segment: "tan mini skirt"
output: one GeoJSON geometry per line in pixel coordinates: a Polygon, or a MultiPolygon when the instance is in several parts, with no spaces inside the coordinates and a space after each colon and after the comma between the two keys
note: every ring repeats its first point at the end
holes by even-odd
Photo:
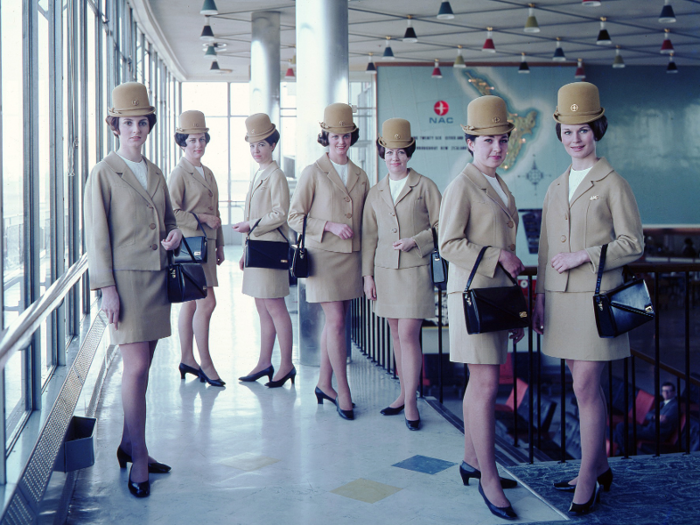
{"type": "Polygon", "coordinates": [[[137,271],[133,270],[113,271],[120,302],[120,309],[119,328],[115,331],[114,324],[109,325],[112,343],[116,345],[157,340],[171,336],[171,326],[170,322],[171,304],[168,298],[167,287],[167,269],[159,271],[137,271]]]}
{"type": "Polygon", "coordinates": [[[202,265],[205,274],[207,287],[214,287],[218,286],[216,256],[216,239],[207,239],[207,262],[202,265]]]}
{"type": "Polygon", "coordinates": [[[435,317],[435,300],[434,287],[430,275],[428,265],[420,266],[402,269],[389,269],[374,266],[374,279],[377,291],[377,300],[374,304],[375,314],[382,317],[400,319],[423,319],[435,317]]]}
{"type": "Polygon", "coordinates": [[[361,252],[341,253],[308,248],[310,271],[310,275],[306,280],[306,302],[313,303],[341,301],[354,299],[363,295],[363,286],[361,274],[361,252]]]}
{"type": "Polygon", "coordinates": [[[289,274],[288,270],[282,270],[250,267],[244,269],[242,293],[251,297],[264,299],[281,298],[286,297],[289,293],[289,274]]]}

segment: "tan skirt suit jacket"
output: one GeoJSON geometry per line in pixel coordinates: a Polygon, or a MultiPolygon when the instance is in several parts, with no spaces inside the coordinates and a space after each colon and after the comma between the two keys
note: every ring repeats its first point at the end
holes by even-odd
{"type": "Polygon", "coordinates": [[[348,300],[360,297],[363,292],[360,252],[361,248],[361,226],[364,203],[369,190],[369,181],[365,172],[348,159],[347,185],[343,183],[325,152],[315,163],[304,168],[293,196],[289,214],[289,225],[298,233],[302,233],[304,216],[307,216],[306,235],[305,243],[309,253],[310,275],[306,280],[307,301],[312,303],[348,300]],[[346,224],[354,231],[353,238],[344,240],[323,229],[327,221],[346,224]]]}
{"type": "Polygon", "coordinates": [[[561,358],[595,361],[607,361],[630,356],[629,340],[627,333],[611,339],[602,339],[598,335],[594,314],[592,297],[594,293],[602,245],[608,244],[605,268],[600,290],[606,291],[623,283],[622,267],[641,257],[644,248],[642,225],[636,201],[629,184],[612,168],[605,158],[600,158],[582,181],[569,202],[569,178],[570,168],[550,185],[543,206],[538,265],[537,293],[545,293],[545,311],[543,351],[548,355],[561,358]],[[573,253],[585,249],[592,261],[560,274],[551,265],[551,259],[558,253],[573,253]]]}
{"type": "Polygon", "coordinates": [[[462,295],[477,257],[482,247],[488,246],[472,283],[473,288],[506,286],[512,283],[498,262],[501,249],[515,252],[516,233],[519,220],[515,200],[504,181],[497,174],[497,180],[508,198],[508,204],[504,203],[482,173],[472,164],[468,164],[464,170],[449,184],[444,193],[440,210],[439,246],[441,255],[450,262],[447,288],[450,343],[450,357],[451,361],[475,364],[502,364],[506,361],[508,346],[508,331],[468,335],[466,328],[462,295]]]}
{"type": "MultiPolygon", "coordinates": [[[[198,224],[193,214],[199,215],[204,214],[214,215],[220,218],[218,186],[211,170],[203,165],[204,178],[186,158],[182,157],[168,179],[170,196],[178,226],[184,237],[202,236],[202,231],[198,228],[198,224]]],[[[223,231],[222,227],[214,229],[200,221],[207,238],[207,261],[203,266],[208,287],[218,286],[216,256],[216,248],[224,245],[223,231]]]]}
{"type": "Polygon", "coordinates": [[[429,271],[430,256],[434,248],[432,229],[438,227],[441,195],[437,186],[432,180],[410,169],[405,185],[394,203],[391,194],[388,175],[370,190],[365,203],[362,224],[362,276],[374,276],[377,293],[377,299],[374,305],[375,313],[381,317],[417,319],[433,318],[435,314],[434,288],[429,271]],[[409,237],[415,240],[417,246],[407,252],[394,249],[392,244],[400,239],[409,237]]]}
{"type": "Polygon", "coordinates": [[[143,187],[118,154],[112,152],[94,167],[87,180],[84,197],[85,236],[88,256],[90,288],[94,290],[115,285],[120,301],[119,330],[109,325],[113,344],[123,344],[157,340],[171,335],[170,308],[167,291],[167,254],[161,243],[177,225],[165,179],[160,169],[148,160],[147,189],[143,187]]]}
{"type": "MultiPolygon", "coordinates": [[[[259,219],[259,223],[249,235],[253,240],[270,241],[284,241],[289,237],[287,224],[290,202],[288,182],[285,175],[274,160],[266,169],[251,181],[246,198],[244,213],[245,221],[249,221],[251,229],[259,219]]],[[[242,293],[257,298],[281,298],[289,295],[289,274],[287,270],[281,270],[247,267],[244,270],[242,293]]]]}

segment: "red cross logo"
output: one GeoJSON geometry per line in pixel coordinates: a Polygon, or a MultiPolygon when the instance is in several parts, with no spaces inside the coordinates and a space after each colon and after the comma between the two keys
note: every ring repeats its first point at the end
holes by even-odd
{"type": "Polygon", "coordinates": [[[439,116],[443,116],[447,114],[449,110],[449,106],[447,102],[443,101],[439,101],[435,103],[434,108],[435,113],[439,116]]]}

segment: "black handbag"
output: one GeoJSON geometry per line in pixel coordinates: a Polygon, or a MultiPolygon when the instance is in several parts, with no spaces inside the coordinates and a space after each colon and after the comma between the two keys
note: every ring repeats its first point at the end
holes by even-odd
{"type": "Polygon", "coordinates": [[[598,271],[596,289],[593,298],[595,316],[598,333],[601,338],[612,338],[625,333],[641,325],[654,319],[655,315],[654,308],[645,281],[637,277],[625,266],[623,272],[626,282],[610,291],[600,293],[601,282],[605,264],[607,249],[607,244],[602,246],[598,271]]]}
{"type": "Polygon", "coordinates": [[[297,278],[307,278],[310,272],[309,263],[309,256],[304,244],[307,217],[304,216],[302,233],[297,238],[297,243],[291,246],[292,252],[291,261],[289,269],[292,277],[297,278]]]}
{"type": "Polygon", "coordinates": [[[463,296],[466,325],[468,334],[475,334],[529,327],[529,318],[528,311],[524,296],[515,279],[507,271],[503,270],[512,282],[513,286],[471,289],[470,287],[479,265],[488,246],[484,246],[481,250],[469,277],[463,296]]]}
{"type": "Polygon", "coordinates": [[[250,235],[258,225],[262,219],[259,219],[251,229],[246,239],[245,248],[245,267],[287,270],[289,267],[289,254],[290,250],[289,241],[282,231],[278,228],[280,234],[284,237],[285,241],[272,241],[254,240],[250,239],[250,235]]]}
{"type": "Polygon", "coordinates": [[[206,234],[196,214],[192,213],[198,223],[198,227],[202,232],[204,236],[188,237],[183,237],[180,247],[173,254],[173,263],[189,263],[191,262],[202,263],[207,263],[207,239],[206,234]]]}
{"type": "Polygon", "coordinates": [[[434,244],[434,250],[431,254],[430,259],[430,268],[432,283],[440,290],[445,290],[447,285],[449,264],[447,260],[443,259],[440,254],[438,248],[437,234],[434,228],[431,228],[434,244]]]}
{"type": "Polygon", "coordinates": [[[202,299],[207,296],[206,277],[201,264],[195,262],[185,263],[175,263],[173,260],[173,255],[172,251],[168,251],[168,256],[169,262],[167,280],[168,297],[171,303],[180,303],[189,301],[202,299]]]}

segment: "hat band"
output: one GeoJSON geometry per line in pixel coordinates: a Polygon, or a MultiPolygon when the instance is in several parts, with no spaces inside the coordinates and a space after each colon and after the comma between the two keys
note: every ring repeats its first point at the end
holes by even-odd
{"type": "Polygon", "coordinates": [[[589,116],[596,115],[602,112],[604,108],[599,108],[589,111],[574,111],[562,113],[557,110],[555,113],[562,116],[589,116]]]}
{"type": "Polygon", "coordinates": [[[379,137],[378,141],[381,146],[388,149],[403,149],[409,147],[415,143],[415,139],[416,138],[412,137],[408,140],[400,140],[386,141],[383,137],[379,137]]]}
{"type": "Polygon", "coordinates": [[[194,127],[196,128],[178,128],[180,127],[176,128],[176,133],[181,134],[186,134],[205,133],[209,131],[209,128],[205,127],[203,128],[194,127]]]}
{"type": "Polygon", "coordinates": [[[264,139],[273,134],[277,130],[274,124],[271,125],[273,126],[266,131],[260,132],[255,132],[255,130],[247,131],[245,138],[246,142],[256,142],[264,139]]]}
{"type": "Polygon", "coordinates": [[[497,132],[506,133],[514,129],[515,125],[507,121],[505,123],[492,126],[484,127],[479,127],[471,125],[466,125],[468,126],[461,125],[463,132],[467,134],[478,135],[483,135],[494,134],[497,132]],[[487,133],[492,132],[494,133],[487,133]]]}
{"type": "Polygon", "coordinates": [[[155,113],[155,107],[151,106],[144,107],[139,107],[126,109],[108,108],[108,115],[113,117],[128,116],[134,116],[147,115],[155,113]]]}
{"type": "Polygon", "coordinates": [[[358,129],[355,123],[351,121],[350,125],[336,126],[330,126],[324,122],[320,122],[320,127],[324,130],[330,132],[337,133],[341,132],[346,133],[353,132],[358,129]]]}

